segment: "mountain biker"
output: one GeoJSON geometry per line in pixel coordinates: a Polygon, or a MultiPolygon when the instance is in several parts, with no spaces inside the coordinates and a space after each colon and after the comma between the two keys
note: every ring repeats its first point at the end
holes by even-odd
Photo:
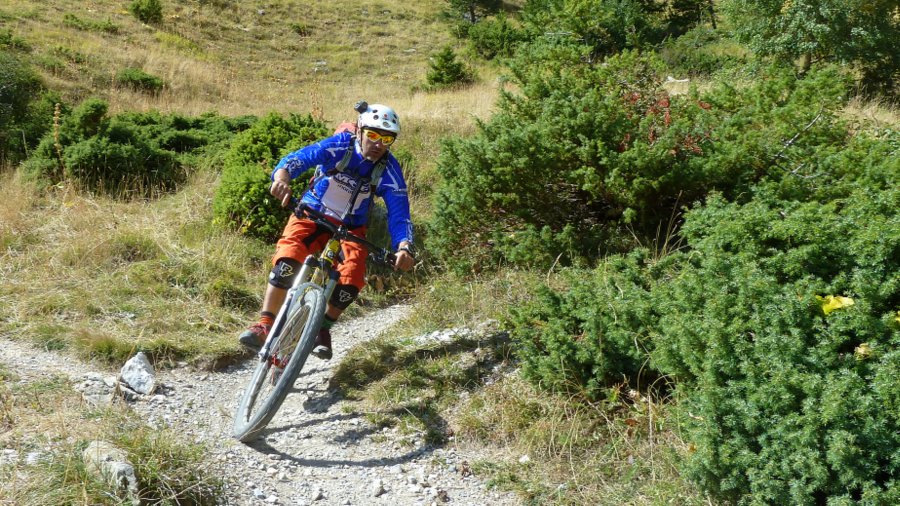
{"type": "MultiPolygon", "coordinates": [[[[393,109],[385,105],[360,103],[355,107],[359,114],[355,127],[357,134],[344,131],[287,155],[277,164],[271,175],[270,193],[286,207],[293,196],[289,181],[319,167],[301,201],[327,215],[337,224],[346,210],[353,205],[347,224],[353,234],[364,237],[374,194],[382,197],[386,205],[388,226],[393,248],[396,252],[395,270],[407,271],[413,267],[413,229],[410,217],[407,188],[399,163],[389,150],[400,132],[399,118],[393,109]],[[363,186],[354,204],[350,202],[353,191],[361,182],[363,186]],[[377,177],[374,193],[366,178],[377,177]]],[[[264,342],[290,287],[306,256],[322,249],[330,234],[309,219],[295,214],[290,217],[276,246],[259,320],[239,336],[239,343],[257,352],[264,342]]],[[[313,355],[328,361],[332,355],[330,329],[364,286],[365,263],[368,253],[365,246],[345,240],[342,244],[343,261],[338,266],[340,278],[328,303],[323,325],[317,337],[313,355]]]]}

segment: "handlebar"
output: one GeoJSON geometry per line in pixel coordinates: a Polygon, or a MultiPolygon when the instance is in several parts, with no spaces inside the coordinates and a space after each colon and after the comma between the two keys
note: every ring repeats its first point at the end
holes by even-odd
{"type": "Polygon", "coordinates": [[[343,224],[336,224],[332,222],[327,215],[314,209],[307,204],[291,196],[290,207],[297,216],[305,215],[314,222],[330,231],[338,240],[355,242],[366,246],[369,250],[369,259],[374,263],[381,265],[393,267],[396,261],[396,257],[392,252],[350,232],[348,228],[343,224]]]}

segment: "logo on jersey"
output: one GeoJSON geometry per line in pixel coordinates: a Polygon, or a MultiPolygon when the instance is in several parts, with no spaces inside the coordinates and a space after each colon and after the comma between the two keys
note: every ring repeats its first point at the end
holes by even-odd
{"type": "MultiPolygon", "coordinates": [[[[336,184],[343,190],[350,194],[354,191],[359,182],[357,179],[350,175],[345,173],[339,173],[332,176],[332,184],[336,184]]],[[[360,191],[360,196],[363,198],[369,194],[371,190],[369,183],[366,183],[360,191]]]]}
{"type": "Polygon", "coordinates": [[[382,184],[391,190],[395,194],[407,194],[407,188],[401,188],[399,183],[391,171],[386,171],[382,180],[382,184]]]}

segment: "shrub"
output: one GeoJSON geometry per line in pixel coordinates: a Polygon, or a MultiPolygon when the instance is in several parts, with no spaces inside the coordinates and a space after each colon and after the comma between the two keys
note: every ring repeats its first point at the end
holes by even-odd
{"type": "Polygon", "coordinates": [[[139,20],[148,24],[157,24],[162,22],[162,5],[160,0],[133,0],[129,6],[129,11],[139,20]]]}
{"type": "Polygon", "coordinates": [[[24,148],[21,144],[21,140],[23,124],[27,124],[33,114],[32,103],[39,98],[42,86],[40,79],[31,67],[7,52],[0,52],[0,165],[21,159],[24,154],[24,148]]]}
{"type": "Polygon", "coordinates": [[[496,57],[507,57],[513,54],[518,44],[525,40],[525,34],[511,25],[505,16],[483,19],[468,28],[467,35],[476,52],[483,57],[490,60],[496,57]]]}
{"type": "Polygon", "coordinates": [[[68,13],[63,16],[63,24],[78,29],[88,31],[99,31],[112,34],[118,33],[119,27],[108,19],[104,21],[84,20],[73,14],[68,13]]]}
{"type": "Polygon", "coordinates": [[[625,381],[634,386],[646,386],[654,380],[655,373],[646,367],[654,323],[657,319],[650,295],[654,281],[652,272],[647,267],[647,250],[638,250],[626,256],[612,257],[592,272],[581,270],[567,271],[565,278],[568,289],[559,293],[543,287],[532,302],[512,310],[511,327],[517,345],[516,352],[522,363],[522,374],[534,383],[555,391],[577,392],[593,400],[601,399],[608,386],[625,381]]]}
{"type": "Polygon", "coordinates": [[[141,69],[133,68],[124,68],[117,73],[116,78],[116,82],[121,85],[139,91],[153,93],[157,93],[163,89],[164,83],[162,79],[146,72],[141,69]]]}
{"type": "Polygon", "coordinates": [[[681,36],[667,41],[659,48],[659,55],[673,73],[680,76],[709,76],[724,69],[736,67],[746,63],[744,56],[729,53],[723,49],[723,38],[720,32],[706,27],[698,27],[681,36]]]}
{"type": "Polygon", "coordinates": [[[568,271],[565,290],[542,289],[535,301],[513,311],[510,321],[526,377],[545,387],[600,397],[605,386],[624,379],[644,386],[661,374],[674,382],[691,451],[685,463],[685,474],[719,499],[740,504],[894,504],[900,492],[891,477],[899,471],[894,452],[900,443],[900,392],[894,379],[900,370],[900,355],[895,349],[900,333],[900,182],[896,170],[884,189],[870,188],[858,181],[845,196],[827,203],[782,200],[776,185],[760,184],[747,204],[731,203],[717,195],[688,212],[681,232],[690,249],[653,261],[641,250],[603,262],[593,271],[568,271]]]}
{"type": "Polygon", "coordinates": [[[13,34],[12,30],[0,30],[0,48],[25,52],[31,51],[32,47],[26,40],[13,34]]]}
{"type": "Polygon", "coordinates": [[[849,134],[834,112],[843,105],[850,83],[833,68],[817,71],[800,81],[785,69],[769,68],[760,84],[739,90],[723,83],[703,95],[670,96],[662,89],[661,64],[654,56],[625,52],[596,65],[585,62],[586,49],[575,44],[530,44],[510,64],[516,94],[503,94],[496,113],[473,138],[448,140],[441,153],[435,211],[431,226],[430,247],[452,264],[467,267],[505,262],[548,267],[558,256],[563,263],[582,263],[630,245],[632,234],[641,239],[652,238],[681,206],[703,198],[711,189],[720,191],[730,198],[740,197],[762,179],[778,180],[799,192],[814,192],[823,159],[846,148],[849,134]],[[539,247],[520,248],[526,240],[539,247]]]}
{"type": "MultiPolygon", "coordinates": [[[[249,236],[274,241],[280,234],[289,214],[269,193],[270,180],[269,175],[276,164],[286,154],[327,136],[329,132],[323,123],[308,116],[291,115],[286,118],[272,113],[259,121],[236,137],[225,157],[221,180],[214,199],[213,206],[216,222],[230,226],[249,236]]],[[[298,177],[292,185],[296,193],[300,193],[305,189],[306,179],[298,177]]]]}
{"type": "Polygon", "coordinates": [[[88,99],[69,114],[64,114],[58,133],[58,141],[51,132],[45,135],[33,154],[22,167],[25,175],[50,185],[65,179],[74,181],[85,188],[120,196],[133,195],[147,196],[174,189],[186,179],[186,166],[194,162],[192,156],[200,150],[227,142],[236,131],[246,127],[239,121],[231,121],[211,113],[194,119],[176,115],[164,116],[154,111],[143,113],[129,112],[107,117],[107,104],[100,99],[88,99]]]}
{"type": "Polygon", "coordinates": [[[690,476],[721,497],[754,504],[783,504],[844,503],[853,499],[875,504],[895,503],[900,492],[891,477],[900,471],[893,453],[900,443],[898,416],[900,394],[893,380],[900,363],[894,349],[900,334],[900,192],[895,186],[882,192],[860,187],[847,198],[825,204],[781,201],[764,189],[747,205],[730,204],[718,197],[688,214],[683,233],[694,249],[685,268],[653,294],[660,316],[653,361],[660,370],[674,376],[684,394],[681,407],[693,416],[685,418],[696,450],[687,465],[690,476]],[[855,304],[827,312],[822,299],[835,295],[852,298],[855,304]]]}
{"type": "Polygon", "coordinates": [[[426,76],[426,80],[429,88],[434,89],[446,88],[466,84],[472,82],[474,78],[471,70],[467,68],[465,64],[457,60],[457,55],[450,46],[446,46],[432,58],[429,64],[430,68],[426,76]]]}

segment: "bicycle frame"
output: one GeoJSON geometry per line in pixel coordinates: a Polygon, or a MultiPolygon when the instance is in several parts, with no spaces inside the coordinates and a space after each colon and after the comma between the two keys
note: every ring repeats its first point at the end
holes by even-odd
{"type": "MultiPolygon", "coordinates": [[[[296,299],[299,293],[298,288],[309,283],[319,285],[323,290],[324,300],[329,301],[337,283],[340,275],[337,269],[340,257],[342,241],[358,242],[366,246],[370,252],[369,257],[373,258],[376,262],[393,263],[394,255],[382,248],[362,238],[351,233],[344,224],[336,225],[330,221],[326,215],[316,211],[296,199],[292,199],[292,206],[296,213],[302,212],[306,214],[308,218],[332,232],[332,236],[318,255],[311,254],[307,256],[300,271],[296,277],[276,317],[270,336],[277,336],[282,329],[286,311],[291,307],[291,303],[296,299]]],[[[270,358],[269,349],[274,340],[269,338],[259,352],[259,357],[263,360],[270,358]]]]}

